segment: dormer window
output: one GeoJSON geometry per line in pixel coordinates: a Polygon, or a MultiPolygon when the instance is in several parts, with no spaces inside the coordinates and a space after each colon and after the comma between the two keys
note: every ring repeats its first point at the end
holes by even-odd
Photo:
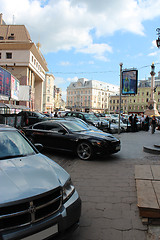
{"type": "Polygon", "coordinates": [[[0,36],[0,40],[4,40],[4,37],[2,36],[0,36]]]}
{"type": "Polygon", "coordinates": [[[8,38],[8,40],[14,40],[15,39],[14,34],[15,33],[11,33],[11,34],[8,38]]]}

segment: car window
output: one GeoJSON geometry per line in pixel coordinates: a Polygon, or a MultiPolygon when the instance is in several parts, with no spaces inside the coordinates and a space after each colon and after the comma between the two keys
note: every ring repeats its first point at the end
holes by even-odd
{"type": "MultiPolygon", "coordinates": [[[[58,123],[54,123],[50,126],[50,130],[54,132],[57,132],[61,130],[64,130],[64,128],[60,125],[58,123]]],[[[47,124],[47,126],[48,126],[48,125],[47,124]]]]}
{"type": "Polygon", "coordinates": [[[40,123],[35,125],[34,124],[33,129],[37,129],[44,130],[46,129],[46,123],[40,123]]]}
{"type": "Polygon", "coordinates": [[[71,116],[72,114],[73,113],[69,112],[65,115],[67,116],[71,116]]]}
{"type": "Polygon", "coordinates": [[[87,129],[85,125],[84,127],[81,123],[77,122],[69,121],[71,122],[67,121],[62,123],[64,124],[63,125],[68,129],[73,132],[80,131],[86,131],[87,129]]]}
{"type": "Polygon", "coordinates": [[[78,116],[80,119],[84,119],[83,114],[78,114],[78,116]]]}
{"type": "Polygon", "coordinates": [[[74,117],[77,117],[77,113],[72,113],[73,118],[74,117]]]}
{"type": "Polygon", "coordinates": [[[18,156],[30,155],[35,153],[34,149],[32,147],[18,131],[1,131],[0,134],[0,159],[9,158],[15,157],[18,156]]]}

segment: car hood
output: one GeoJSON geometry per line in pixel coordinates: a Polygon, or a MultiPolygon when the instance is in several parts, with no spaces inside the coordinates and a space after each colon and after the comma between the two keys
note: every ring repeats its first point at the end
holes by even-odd
{"type": "Polygon", "coordinates": [[[78,132],[78,134],[84,135],[90,137],[94,137],[98,138],[105,139],[113,141],[117,140],[119,140],[112,135],[113,134],[102,132],[104,131],[97,131],[92,130],[88,131],[78,132]]]}
{"type": "Polygon", "coordinates": [[[64,184],[67,179],[69,178],[69,174],[62,168],[52,160],[39,153],[34,155],[28,156],[21,158],[14,158],[0,161],[0,204],[4,203],[18,200],[34,196],[45,192],[53,189],[59,186],[64,184]]]}

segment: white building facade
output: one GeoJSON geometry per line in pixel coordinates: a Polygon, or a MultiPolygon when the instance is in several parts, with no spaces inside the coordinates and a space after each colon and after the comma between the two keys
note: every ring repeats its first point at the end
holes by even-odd
{"type": "Polygon", "coordinates": [[[99,81],[95,80],[89,80],[85,78],[79,78],[77,82],[73,82],[67,87],[67,91],[66,108],[68,108],[72,110],[88,112],[106,112],[108,111],[109,101],[109,96],[118,92],[119,92],[119,86],[99,81]]]}

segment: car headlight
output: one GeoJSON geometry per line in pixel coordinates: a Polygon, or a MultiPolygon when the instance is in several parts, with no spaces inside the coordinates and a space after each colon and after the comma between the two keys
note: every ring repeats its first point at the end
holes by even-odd
{"type": "Polygon", "coordinates": [[[67,181],[63,187],[63,202],[66,202],[73,194],[75,190],[75,188],[70,178],[68,181],[67,179],[67,181]]]}

